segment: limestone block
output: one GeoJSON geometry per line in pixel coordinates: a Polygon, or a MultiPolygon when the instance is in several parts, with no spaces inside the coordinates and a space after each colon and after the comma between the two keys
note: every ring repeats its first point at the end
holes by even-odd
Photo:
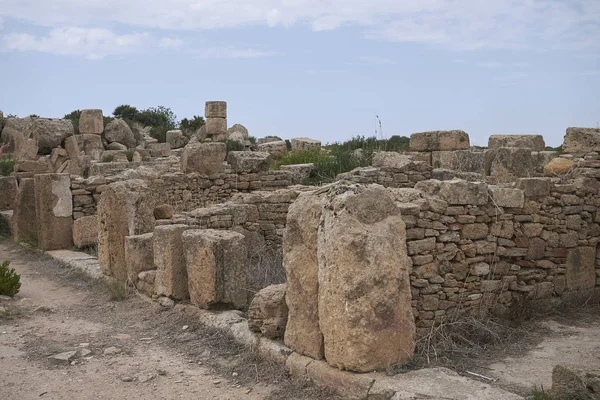
{"type": "Polygon", "coordinates": [[[147,145],[147,149],[152,157],[169,157],[171,154],[171,147],[169,143],[152,143],[147,145]]]}
{"type": "Polygon", "coordinates": [[[79,156],[68,160],[68,164],[63,172],[71,175],[75,175],[83,177],[87,177],[89,170],[91,166],[91,156],[79,156]]]}
{"type": "Polygon", "coordinates": [[[76,135],[77,141],[79,147],[79,151],[84,153],[89,156],[93,155],[98,152],[104,152],[104,146],[102,142],[101,136],[94,134],[79,134],[81,135],[76,135]]]}
{"type": "Polygon", "coordinates": [[[189,139],[185,136],[181,130],[170,130],[166,132],[166,143],[169,143],[171,149],[178,149],[184,147],[188,143],[189,139]]]}
{"type": "MultiPolygon", "coordinates": [[[[143,271],[147,271],[154,270],[154,259],[153,240],[154,234],[151,232],[147,234],[127,236],[124,239],[124,251],[126,263],[126,271],[128,279],[135,284],[143,271]]],[[[154,286],[154,274],[150,283],[154,286]]]]}
{"type": "Polygon", "coordinates": [[[75,246],[79,248],[83,248],[89,246],[97,245],[98,241],[98,237],[99,229],[98,219],[96,215],[86,216],[77,219],[73,222],[73,242],[75,246]]]}
{"type": "Polygon", "coordinates": [[[18,186],[17,196],[14,204],[12,222],[12,231],[13,239],[18,242],[24,242],[33,243],[37,242],[38,230],[38,221],[36,211],[35,191],[33,178],[22,178],[18,186]]]}
{"type": "Polygon", "coordinates": [[[154,255],[154,264],[157,270],[155,282],[156,293],[160,296],[170,297],[177,300],[184,300],[189,298],[188,285],[188,275],[186,269],[186,263],[182,238],[182,233],[191,228],[187,225],[179,224],[169,225],[157,226],[154,231],[153,251],[154,255]]]}
{"type": "Polygon", "coordinates": [[[488,140],[488,149],[496,149],[502,147],[507,147],[528,148],[534,151],[544,151],[546,146],[542,135],[528,134],[519,134],[515,135],[491,135],[488,140]]]}
{"type": "Polygon", "coordinates": [[[50,172],[50,165],[45,158],[41,158],[37,160],[29,160],[17,162],[15,165],[15,172],[32,172],[38,174],[46,173],[50,172]]]}
{"type": "Polygon", "coordinates": [[[144,271],[139,274],[137,278],[136,285],[137,289],[141,292],[149,296],[155,295],[155,282],[156,270],[150,270],[148,271],[144,271]]]}
{"type": "Polygon", "coordinates": [[[594,288],[596,283],[595,268],[596,247],[578,247],[569,249],[566,262],[565,268],[566,286],[567,290],[582,290],[594,288]]]}
{"type": "Polygon", "coordinates": [[[165,219],[172,219],[174,215],[174,211],[173,206],[172,206],[168,204],[163,204],[155,207],[154,212],[154,216],[156,220],[165,219]]]}
{"type": "Polygon", "coordinates": [[[17,195],[18,188],[17,185],[17,179],[13,176],[0,176],[0,211],[13,210],[14,205],[17,195]]]}
{"type": "Polygon", "coordinates": [[[522,178],[517,180],[516,185],[517,188],[522,190],[525,197],[541,197],[548,196],[550,192],[551,185],[550,178],[522,178]]]}
{"type": "Polygon", "coordinates": [[[417,151],[421,152],[428,151],[438,151],[461,150],[469,149],[470,145],[469,137],[466,132],[459,130],[452,130],[448,131],[434,131],[413,133],[410,137],[409,147],[410,151],[417,151]]]}
{"type": "Polygon", "coordinates": [[[50,154],[53,148],[60,147],[63,140],[70,136],[74,135],[74,128],[71,120],[59,119],[33,118],[31,125],[29,127],[25,133],[26,137],[36,140],[36,141],[40,154],[50,154]]]}
{"type": "Polygon", "coordinates": [[[299,151],[306,150],[321,149],[321,141],[304,137],[300,138],[293,138],[291,141],[292,147],[292,151],[299,151]]]}
{"type": "Polygon", "coordinates": [[[203,127],[205,134],[209,137],[217,137],[216,140],[224,139],[227,135],[227,120],[224,118],[207,118],[204,126],[203,127]]]}
{"type": "Polygon", "coordinates": [[[278,141],[273,141],[265,143],[258,144],[258,151],[263,152],[268,152],[274,158],[280,158],[287,153],[287,143],[283,140],[276,140],[278,141]]]}
{"type": "Polygon", "coordinates": [[[291,179],[294,184],[303,182],[310,177],[311,174],[315,167],[313,163],[309,163],[305,164],[282,165],[279,170],[285,171],[289,171],[292,175],[291,179]]]}
{"type": "Polygon", "coordinates": [[[413,165],[413,161],[412,157],[402,154],[395,152],[375,152],[373,155],[372,166],[380,168],[388,168],[403,169],[408,166],[413,165]]]}
{"type": "Polygon", "coordinates": [[[462,180],[440,181],[436,180],[420,181],[415,185],[415,189],[421,190],[428,195],[433,196],[437,196],[451,205],[482,205],[487,204],[488,198],[488,189],[487,184],[480,182],[470,182],[462,180]]]}
{"type": "Polygon", "coordinates": [[[562,148],[564,152],[568,153],[581,154],[592,152],[600,152],[600,128],[591,128],[569,127],[566,131],[562,148]]]}
{"type": "Polygon", "coordinates": [[[244,126],[240,124],[234,124],[233,126],[228,129],[228,138],[233,141],[232,135],[237,133],[236,137],[240,137],[244,139],[244,140],[248,139],[249,135],[248,129],[244,126]]]}
{"type": "Polygon", "coordinates": [[[250,330],[261,333],[269,338],[274,339],[283,338],[288,316],[288,308],[285,302],[285,298],[286,284],[279,284],[277,285],[271,285],[259,291],[254,297],[250,305],[248,312],[248,325],[250,330]]]}
{"type": "Polygon", "coordinates": [[[124,145],[128,148],[134,148],[136,145],[136,141],[133,133],[131,129],[125,121],[121,119],[115,119],[109,123],[104,130],[103,137],[110,143],[116,142],[124,145]]]}
{"type": "Polygon", "coordinates": [[[98,259],[102,272],[106,275],[113,276],[123,283],[127,279],[125,251],[124,246],[125,237],[147,233],[154,231],[154,219],[153,212],[156,202],[154,194],[145,181],[136,179],[112,183],[104,189],[97,207],[97,211],[100,227],[98,242],[98,259]]]}
{"type": "Polygon", "coordinates": [[[306,192],[300,194],[296,200],[289,208],[283,239],[283,262],[286,272],[286,303],[289,310],[289,314],[284,339],[284,343],[298,353],[316,359],[324,358],[323,337],[319,327],[318,306],[318,274],[317,251],[317,234],[319,223],[325,202],[324,198],[325,194],[320,192],[306,192]]]}
{"type": "Polygon", "coordinates": [[[259,145],[264,143],[268,143],[283,140],[279,137],[273,136],[268,136],[266,137],[257,139],[257,144],[259,145]]]}
{"type": "MultiPolygon", "coordinates": [[[[111,142],[113,143],[109,143],[106,147],[107,150],[112,151],[116,151],[123,152],[128,150],[126,149],[128,149],[126,145],[116,142],[111,142]]],[[[124,153],[119,153],[122,154],[124,153]]]]}
{"type": "Polygon", "coordinates": [[[224,167],[223,162],[226,156],[226,147],[224,143],[196,143],[185,146],[181,159],[181,168],[184,173],[197,173],[205,175],[210,175],[224,171],[224,167]]]}
{"type": "Polygon", "coordinates": [[[80,134],[92,134],[99,135],[103,133],[104,129],[103,113],[101,109],[86,109],[82,110],[79,121],[79,130],[80,134]]]}
{"type": "Polygon", "coordinates": [[[456,171],[481,173],[483,172],[484,158],[484,152],[480,151],[477,152],[468,150],[456,150],[454,151],[436,151],[432,152],[432,158],[431,165],[435,168],[449,169],[456,171]]]}
{"type": "Polygon", "coordinates": [[[544,166],[543,170],[544,176],[549,177],[554,177],[567,174],[572,171],[575,167],[575,162],[569,159],[562,157],[553,158],[549,163],[544,166]]]}
{"type": "MultiPolygon", "coordinates": [[[[76,157],[81,155],[81,151],[79,145],[78,136],[71,136],[67,138],[66,138],[64,142],[64,147],[66,151],[69,158],[71,158],[76,157]]],[[[95,135],[96,137],[100,138],[99,136],[95,135]]]]}
{"type": "Polygon", "coordinates": [[[324,338],[325,358],[330,365],[344,370],[367,372],[410,361],[415,348],[415,328],[411,305],[410,273],[412,265],[407,255],[405,225],[399,209],[384,187],[377,185],[349,187],[334,187],[329,195],[328,206],[324,209],[318,233],[318,303],[319,325],[324,338]]]}
{"type": "Polygon", "coordinates": [[[227,157],[227,161],[236,173],[255,173],[267,171],[269,170],[271,157],[269,153],[265,152],[235,151],[231,151],[227,157]]]}
{"type": "MultiPolygon", "coordinates": [[[[28,136],[29,128],[33,122],[33,118],[6,118],[4,121],[4,125],[0,136],[3,142],[10,142],[10,145],[7,151],[7,153],[18,159],[24,159],[18,155],[23,152],[23,148],[30,137],[28,136]]],[[[33,140],[33,144],[37,146],[35,140],[33,140]]],[[[37,154],[37,147],[36,148],[35,157],[37,154]]]]}
{"type": "Polygon", "coordinates": [[[38,230],[38,247],[43,250],[50,250],[69,249],[73,247],[73,212],[70,175],[66,174],[42,174],[34,176],[35,205],[39,225],[38,230]]]}
{"type": "Polygon", "coordinates": [[[190,302],[202,308],[208,308],[220,304],[227,304],[236,308],[241,308],[247,306],[246,279],[246,272],[245,268],[247,255],[244,235],[233,231],[209,230],[189,230],[183,233],[183,238],[185,261],[187,272],[190,302]]]}
{"type": "Polygon", "coordinates": [[[227,103],[224,101],[207,101],[205,104],[205,119],[212,118],[219,118],[223,119],[227,118],[227,103]]]}
{"type": "Polygon", "coordinates": [[[512,182],[521,177],[530,177],[534,169],[534,161],[530,149],[526,148],[505,147],[485,151],[485,156],[484,175],[494,177],[500,182],[512,182]]]}
{"type": "Polygon", "coordinates": [[[522,208],[524,204],[524,192],[519,189],[506,188],[497,186],[489,185],[488,188],[494,205],[501,207],[518,208],[522,208]]]}
{"type": "Polygon", "coordinates": [[[52,149],[52,151],[49,159],[50,163],[51,172],[56,172],[63,163],[67,160],[68,156],[67,151],[62,148],[59,147],[52,149]]]}

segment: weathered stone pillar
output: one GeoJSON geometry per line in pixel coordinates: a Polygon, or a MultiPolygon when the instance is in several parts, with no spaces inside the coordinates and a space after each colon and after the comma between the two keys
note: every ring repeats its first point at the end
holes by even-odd
{"type": "Polygon", "coordinates": [[[173,298],[179,300],[189,299],[188,284],[188,279],[182,239],[182,233],[191,227],[183,224],[175,224],[173,225],[157,226],[154,231],[153,249],[154,255],[154,264],[157,270],[155,280],[156,293],[159,295],[173,298]]]}
{"type": "Polygon", "coordinates": [[[208,308],[216,304],[228,304],[240,309],[247,305],[246,278],[246,272],[245,268],[247,255],[245,236],[237,232],[208,229],[210,230],[188,230],[182,234],[187,272],[189,293],[191,303],[203,308],[208,308]]]}
{"type": "Polygon", "coordinates": [[[73,212],[70,174],[42,174],[34,176],[34,187],[36,212],[39,224],[38,229],[38,248],[45,250],[69,249],[73,247],[73,212]]]}
{"type": "Polygon", "coordinates": [[[18,190],[16,178],[13,176],[7,176],[5,177],[0,177],[0,211],[10,210],[14,210],[13,209],[17,194],[17,190],[18,190]]]}
{"type": "Polygon", "coordinates": [[[14,205],[12,221],[12,234],[15,241],[20,242],[37,243],[38,229],[38,222],[36,210],[34,183],[34,178],[25,178],[20,180],[18,188],[17,195],[14,205]]]}
{"type": "Polygon", "coordinates": [[[138,279],[139,272],[141,272],[155,269],[154,262],[154,254],[153,245],[154,247],[153,232],[140,235],[128,236],[125,237],[125,252],[127,275],[129,279],[134,285],[138,279]]]}
{"type": "Polygon", "coordinates": [[[215,141],[223,140],[227,138],[227,103],[224,101],[209,101],[205,103],[205,112],[206,122],[203,128],[207,137],[211,138],[215,141]]]}
{"type": "Polygon", "coordinates": [[[154,219],[153,212],[156,201],[152,191],[144,180],[129,180],[110,184],[102,193],[97,212],[99,224],[98,247],[98,258],[102,272],[107,275],[112,276],[121,281],[126,281],[127,277],[126,263],[124,246],[125,236],[129,236],[152,232],[154,228],[154,219]]]}

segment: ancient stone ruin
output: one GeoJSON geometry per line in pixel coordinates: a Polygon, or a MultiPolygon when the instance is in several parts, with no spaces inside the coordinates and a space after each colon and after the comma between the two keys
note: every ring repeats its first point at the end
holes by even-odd
{"type": "MultiPolygon", "coordinates": [[[[376,152],[371,165],[338,175],[337,182],[319,187],[301,185],[311,166],[292,166],[272,170],[271,159],[287,152],[286,141],[268,137],[243,151],[227,152],[223,139],[247,141],[248,130],[237,124],[228,129],[226,102],[206,102],[206,123],[199,137],[187,138],[179,131],[169,131],[166,144],[144,136],[136,138],[124,121],[115,120],[104,127],[101,110],[83,110],[76,136],[71,121],[39,118],[8,118],[0,120],[1,138],[12,143],[9,151],[16,160],[14,174],[0,178],[0,211],[10,226],[14,240],[34,243],[43,251],[97,246],[99,267],[105,276],[131,285],[162,304],[185,302],[203,309],[225,308],[249,311],[249,328],[271,340],[284,340],[288,368],[309,376],[318,375],[325,368],[368,373],[411,361],[416,340],[444,321],[466,315],[509,314],[515,306],[528,302],[541,308],[569,295],[600,289],[600,128],[567,128],[562,153],[547,150],[542,135],[491,135],[487,149],[471,148],[468,133],[459,130],[413,133],[409,152],[376,152]]],[[[292,150],[321,149],[321,141],[305,138],[291,139],[292,150]]]]}

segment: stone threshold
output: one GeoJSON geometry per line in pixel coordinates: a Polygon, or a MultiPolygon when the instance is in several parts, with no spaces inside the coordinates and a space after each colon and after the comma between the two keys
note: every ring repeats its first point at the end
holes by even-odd
{"type": "MultiPolygon", "coordinates": [[[[515,394],[479,381],[465,377],[449,369],[439,367],[416,370],[393,376],[389,376],[383,373],[356,373],[345,371],[332,367],[323,360],[317,360],[298,354],[280,342],[269,339],[257,333],[250,331],[247,320],[242,312],[236,310],[215,312],[202,309],[190,304],[179,303],[174,306],[173,311],[198,319],[205,326],[230,332],[235,341],[257,352],[261,356],[281,365],[291,374],[300,379],[308,379],[318,386],[326,388],[347,399],[358,400],[417,400],[422,399],[467,400],[516,400],[524,398],[515,394]]],[[[67,250],[45,252],[51,257],[69,266],[80,270],[95,279],[105,278],[101,271],[96,257],[82,252],[67,250]]]]}

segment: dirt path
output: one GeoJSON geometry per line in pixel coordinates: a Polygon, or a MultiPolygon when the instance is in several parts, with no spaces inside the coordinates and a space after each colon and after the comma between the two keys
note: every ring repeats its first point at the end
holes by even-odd
{"type": "Polygon", "coordinates": [[[92,281],[78,272],[67,269],[39,253],[25,251],[9,241],[0,240],[0,262],[7,259],[21,276],[21,292],[13,299],[0,299],[0,305],[7,311],[0,316],[0,396],[3,400],[48,399],[276,399],[327,399],[331,397],[310,385],[293,381],[283,373],[283,368],[258,359],[220,332],[212,331],[142,298],[134,295],[122,302],[110,301],[104,284],[92,281]],[[48,358],[66,352],[76,352],[64,355],[65,361],[48,358]]]}

